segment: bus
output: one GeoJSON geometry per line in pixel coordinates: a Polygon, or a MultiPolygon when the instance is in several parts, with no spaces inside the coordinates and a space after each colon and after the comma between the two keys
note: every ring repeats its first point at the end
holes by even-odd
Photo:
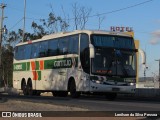
{"type": "Polygon", "coordinates": [[[105,95],[107,99],[111,100],[115,99],[118,93],[135,93],[136,76],[137,66],[136,50],[133,36],[125,34],[121,32],[113,32],[91,30],[77,30],[72,32],[64,32],[48,35],[36,40],[20,43],[16,45],[14,53],[13,74],[13,87],[19,90],[22,90],[24,95],[40,95],[41,92],[52,92],[54,96],[66,97],[69,93],[71,97],[75,98],[80,96],[80,94],[88,94],[105,95]]]}

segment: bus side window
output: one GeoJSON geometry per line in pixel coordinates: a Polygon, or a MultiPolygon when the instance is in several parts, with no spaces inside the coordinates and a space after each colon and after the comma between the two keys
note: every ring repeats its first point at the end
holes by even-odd
{"type": "Polygon", "coordinates": [[[73,35],[75,36],[70,36],[69,39],[69,44],[68,47],[69,45],[68,50],[69,54],[78,54],[79,38],[79,35],[73,35]]]}
{"type": "Polygon", "coordinates": [[[43,41],[45,42],[40,42],[39,49],[39,57],[47,57],[48,55],[47,56],[48,46],[48,41],[43,41]]]}
{"type": "Polygon", "coordinates": [[[18,57],[17,55],[18,59],[19,60],[23,60],[24,58],[25,53],[24,52],[24,46],[19,46],[18,49],[18,57]]]}
{"type": "Polygon", "coordinates": [[[90,72],[90,65],[89,50],[89,38],[87,34],[81,34],[80,45],[80,58],[82,67],[85,72],[88,73],[90,72]]]}
{"type": "Polygon", "coordinates": [[[31,58],[38,58],[39,56],[39,43],[34,43],[33,42],[32,47],[31,51],[32,49],[31,54],[31,58]]]}
{"type": "Polygon", "coordinates": [[[20,47],[15,47],[14,52],[14,56],[16,60],[19,60],[18,49],[20,47]]]}
{"type": "Polygon", "coordinates": [[[53,40],[55,39],[48,41],[48,47],[47,56],[54,56],[58,55],[58,40],[56,39],[57,40],[53,40]]]}
{"type": "Polygon", "coordinates": [[[60,38],[59,41],[59,55],[64,55],[68,53],[68,37],[63,37],[65,38],[60,38]]]}
{"type": "Polygon", "coordinates": [[[31,48],[32,44],[27,44],[29,45],[25,45],[24,47],[24,51],[25,55],[24,53],[24,59],[30,59],[31,55],[31,48]]]}

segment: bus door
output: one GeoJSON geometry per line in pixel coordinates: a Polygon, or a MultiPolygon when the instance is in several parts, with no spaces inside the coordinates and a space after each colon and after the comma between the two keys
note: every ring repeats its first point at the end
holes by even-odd
{"type": "Polygon", "coordinates": [[[81,34],[80,41],[80,58],[81,66],[78,67],[81,67],[81,80],[83,80],[83,90],[85,91],[89,91],[90,85],[90,80],[88,79],[90,72],[90,59],[89,55],[90,57],[89,52],[89,36],[86,34],[81,34]]]}

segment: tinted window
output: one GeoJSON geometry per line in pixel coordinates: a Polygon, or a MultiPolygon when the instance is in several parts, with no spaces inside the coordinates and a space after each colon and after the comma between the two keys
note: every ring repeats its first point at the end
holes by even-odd
{"type": "Polygon", "coordinates": [[[30,59],[31,55],[31,46],[33,45],[29,44],[24,46],[25,47],[24,50],[24,54],[25,52],[24,57],[23,59],[30,59]]]}
{"type": "Polygon", "coordinates": [[[19,60],[18,59],[18,47],[15,47],[14,54],[15,59],[19,60]]]}
{"type": "Polygon", "coordinates": [[[68,50],[69,48],[68,52],[71,54],[78,54],[79,40],[79,35],[74,35],[76,36],[70,36],[69,39],[69,47],[68,50]]]}
{"type": "Polygon", "coordinates": [[[58,40],[50,40],[52,41],[48,41],[48,56],[54,56],[58,54],[58,40]]]}
{"type": "Polygon", "coordinates": [[[91,72],[90,71],[90,65],[89,50],[89,36],[87,34],[83,34],[81,35],[80,44],[80,58],[83,70],[87,73],[91,72]]]}
{"type": "Polygon", "coordinates": [[[36,43],[32,44],[31,59],[32,58],[38,58],[39,56],[39,43],[36,43]]]}
{"type": "Polygon", "coordinates": [[[39,57],[47,57],[48,52],[47,54],[48,50],[48,41],[43,41],[45,42],[40,42],[39,49],[39,57]]]}
{"type": "Polygon", "coordinates": [[[24,46],[19,46],[18,49],[18,60],[22,60],[23,59],[25,54],[24,53],[24,49],[25,51],[24,46]]]}
{"type": "Polygon", "coordinates": [[[59,54],[62,55],[69,53],[68,52],[68,38],[70,37],[66,37],[64,38],[60,38],[59,41],[59,54]]]}
{"type": "Polygon", "coordinates": [[[121,48],[135,49],[134,48],[134,42],[132,38],[128,37],[117,37],[116,43],[116,47],[121,48]]]}
{"type": "Polygon", "coordinates": [[[115,42],[115,37],[114,36],[110,36],[98,35],[93,35],[92,39],[93,37],[92,42],[95,46],[104,46],[113,47],[115,42]]]}
{"type": "Polygon", "coordinates": [[[123,48],[130,49],[134,49],[134,42],[133,38],[129,37],[118,36],[104,35],[92,35],[91,37],[91,41],[94,46],[104,47],[108,47],[123,48]]]}

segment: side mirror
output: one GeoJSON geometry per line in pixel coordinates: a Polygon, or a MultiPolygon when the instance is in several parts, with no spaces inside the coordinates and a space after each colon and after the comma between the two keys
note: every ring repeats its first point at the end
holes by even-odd
{"type": "Polygon", "coordinates": [[[90,58],[94,58],[95,56],[95,50],[93,45],[91,44],[89,44],[90,54],[90,58]]]}

